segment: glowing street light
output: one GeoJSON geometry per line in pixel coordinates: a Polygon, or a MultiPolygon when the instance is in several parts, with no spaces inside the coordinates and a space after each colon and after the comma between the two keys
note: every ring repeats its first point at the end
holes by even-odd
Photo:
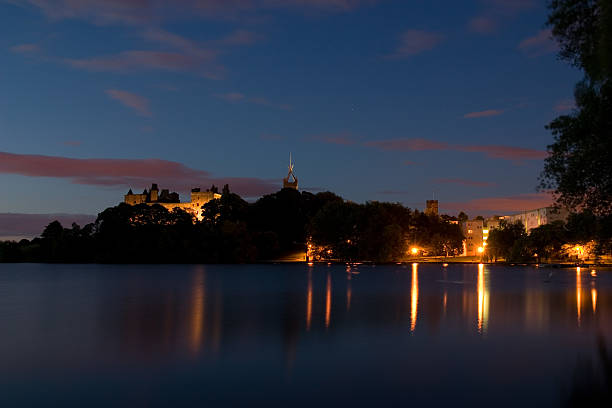
{"type": "Polygon", "coordinates": [[[415,247],[412,247],[411,250],[412,255],[417,255],[419,251],[419,249],[415,247]]]}
{"type": "Polygon", "coordinates": [[[478,247],[477,249],[478,253],[482,253],[481,254],[484,252],[484,247],[480,246],[482,247],[478,247]]]}

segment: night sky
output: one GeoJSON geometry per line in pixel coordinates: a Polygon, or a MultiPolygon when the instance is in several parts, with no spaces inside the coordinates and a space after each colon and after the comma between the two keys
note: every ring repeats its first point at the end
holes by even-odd
{"type": "Polygon", "coordinates": [[[130,186],[137,193],[154,182],[181,193],[181,200],[187,200],[190,187],[230,184],[231,189],[250,199],[279,190],[292,152],[301,189],[314,192],[330,190],[358,203],[368,200],[396,201],[421,210],[426,199],[439,198],[441,211],[454,214],[463,209],[471,216],[513,212],[547,205],[550,197],[536,192],[537,180],[552,137],[544,127],[552,118],[573,108],[573,85],[581,74],[556,59],[556,48],[545,26],[547,11],[544,0],[486,0],[464,1],[414,0],[0,0],[0,187],[0,237],[30,234],[21,218],[5,214],[95,214],[119,202],[130,186]]]}

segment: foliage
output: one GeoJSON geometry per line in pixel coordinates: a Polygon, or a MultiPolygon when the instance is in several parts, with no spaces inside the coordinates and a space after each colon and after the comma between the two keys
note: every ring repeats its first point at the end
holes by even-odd
{"type": "Polygon", "coordinates": [[[575,95],[577,109],[569,115],[562,115],[546,126],[553,133],[554,143],[548,147],[550,155],[545,161],[545,166],[540,179],[540,189],[551,189],[555,192],[558,203],[566,207],[578,210],[589,210],[600,215],[612,214],[612,163],[609,159],[609,153],[612,149],[612,69],[612,3],[604,0],[553,0],[550,4],[551,13],[548,22],[552,29],[553,35],[560,45],[560,57],[583,70],[586,77],[576,86],[575,95]]]}
{"type": "Polygon", "coordinates": [[[554,254],[558,254],[561,250],[563,246],[568,240],[568,235],[563,222],[561,221],[556,221],[552,223],[540,226],[531,230],[528,240],[528,245],[532,252],[537,255],[540,259],[550,259],[554,254]]]}
{"type": "Polygon", "coordinates": [[[519,222],[515,223],[508,223],[503,220],[498,228],[490,230],[487,242],[487,250],[494,260],[501,258],[511,262],[516,262],[525,260],[528,256],[527,252],[527,235],[523,224],[519,222]]]}
{"type": "Polygon", "coordinates": [[[320,259],[359,260],[390,262],[404,259],[409,245],[417,245],[430,255],[456,254],[461,247],[462,235],[458,225],[450,223],[450,217],[440,218],[409,210],[398,203],[369,202],[361,205],[349,202],[330,192],[314,194],[287,189],[263,197],[253,203],[246,202],[225,185],[221,197],[204,204],[202,211],[203,221],[196,221],[190,214],[178,209],[170,211],[159,205],[128,205],[123,203],[107,209],[98,215],[95,223],[81,228],[77,224],[65,229],[57,220],[48,225],[38,239],[16,243],[0,243],[0,261],[84,262],[154,263],[177,262],[203,263],[220,262],[247,262],[277,259],[285,254],[304,250],[308,241],[317,245],[320,259]]]}

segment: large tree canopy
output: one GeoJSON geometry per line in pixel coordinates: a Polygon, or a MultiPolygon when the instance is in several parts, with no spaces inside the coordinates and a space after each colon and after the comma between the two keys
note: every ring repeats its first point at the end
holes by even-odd
{"type": "Polygon", "coordinates": [[[604,215],[612,214],[612,161],[609,156],[612,151],[612,3],[608,0],[553,0],[550,5],[551,12],[548,23],[552,28],[553,35],[560,45],[560,57],[583,70],[586,76],[575,88],[576,109],[571,114],[560,116],[547,126],[554,136],[554,143],[549,146],[549,152],[540,181],[540,188],[554,190],[558,203],[573,210],[590,210],[597,214],[604,215]]]}

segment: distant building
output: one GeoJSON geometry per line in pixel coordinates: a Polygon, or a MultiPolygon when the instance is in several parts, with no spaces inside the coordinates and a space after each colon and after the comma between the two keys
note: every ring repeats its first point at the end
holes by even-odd
{"type": "Polygon", "coordinates": [[[488,230],[499,228],[500,224],[504,220],[504,216],[492,216],[494,217],[490,217],[485,220],[485,225],[486,229],[490,229],[488,230]]]}
{"type": "Polygon", "coordinates": [[[209,191],[201,191],[199,187],[191,190],[191,198],[189,202],[180,203],[179,195],[175,192],[171,193],[166,189],[159,191],[157,184],[153,184],[150,190],[145,189],[142,194],[134,194],[131,189],[128,192],[124,197],[124,203],[131,205],[145,204],[150,205],[160,205],[171,211],[176,208],[183,210],[200,220],[202,219],[202,206],[213,199],[220,198],[220,194],[209,191]]]}
{"type": "Polygon", "coordinates": [[[289,171],[287,177],[283,179],[283,188],[288,188],[297,190],[298,188],[298,180],[294,173],[294,165],[292,162],[291,156],[290,154],[289,171]]]}
{"type": "MultiPolygon", "coordinates": [[[[463,256],[477,256],[482,254],[484,250],[486,240],[483,232],[485,229],[483,220],[476,219],[471,221],[466,221],[461,224],[462,229],[465,239],[463,245],[464,247],[463,256]]],[[[487,239],[488,237],[488,229],[487,231],[487,239]]]]}
{"type": "Polygon", "coordinates": [[[506,222],[513,223],[520,222],[524,225],[525,229],[528,233],[533,229],[543,225],[549,224],[556,221],[561,221],[566,222],[569,215],[569,211],[565,209],[551,206],[523,212],[513,215],[504,216],[503,218],[506,222]]]}
{"type": "Polygon", "coordinates": [[[430,215],[438,216],[438,200],[427,200],[426,203],[426,207],[425,214],[430,215]]]}

